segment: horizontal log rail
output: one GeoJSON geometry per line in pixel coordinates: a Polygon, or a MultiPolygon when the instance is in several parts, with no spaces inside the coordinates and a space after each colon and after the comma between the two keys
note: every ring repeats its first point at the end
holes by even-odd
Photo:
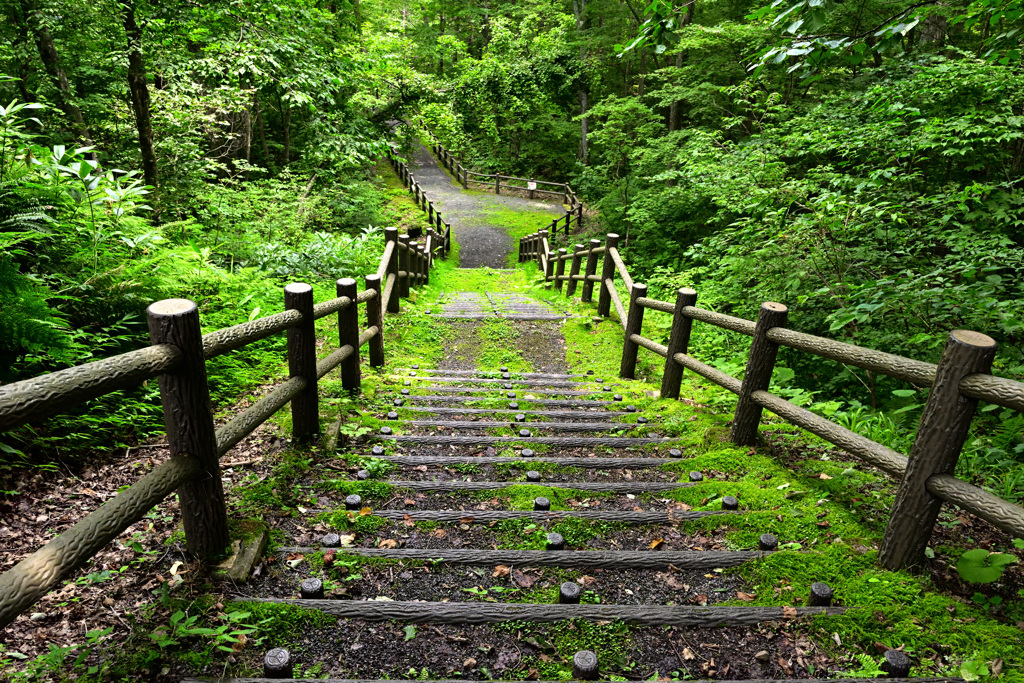
{"type": "Polygon", "coordinates": [[[452,233],[446,223],[443,234],[430,231],[423,252],[410,246],[402,253],[415,254],[404,271],[397,270],[402,247],[397,228],[385,228],[385,246],[376,272],[366,276],[366,288],[358,293],[355,279],[337,280],[337,297],[314,305],[312,287],[298,282],[285,288],[285,311],[200,336],[199,311],[194,303],[179,298],[155,303],[148,310],[152,346],[34,378],[0,386],[0,430],[8,430],[69,409],[100,396],[158,377],[171,458],[0,576],[0,630],[176,489],[179,495],[188,551],[204,559],[222,552],[228,540],[227,517],[218,459],[283,407],[291,402],[293,436],[299,440],[311,439],[319,432],[318,381],[340,365],[343,388],[355,392],[360,388],[359,349],[368,344],[370,366],[383,366],[383,315],[399,311],[395,285],[402,278],[427,281],[435,239],[440,255],[447,253],[452,233]],[[288,335],[289,378],[215,431],[208,390],[205,361],[282,332],[288,335]],[[317,361],[315,320],[337,313],[340,348],[317,361]],[[367,326],[360,330],[358,305],[365,305],[367,326]]]}
{"type": "Polygon", "coordinates": [[[604,246],[595,240],[560,254],[552,253],[543,230],[520,239],[520,262],[537,260],[546,279],[560,289],[564,281],[570,283],[566,296],[573,296],[577,282],[584,283],[583,302],[591,301],[591,282],[599,285],[598,315],[608,316],[613,307],[624,329],[621,377],[632,378],[640,347],[666,359],[661,396],[678,398],[682,372],[685,368],[740,397],[730,439],[742,445],[754,445],[763,408],[840,448],[895,478],[900,483],[878,558],[883,566],[893,569],[920,563],[941,503],[951,503],[1018,537],[1024,535],[1024,508],[952,476],[978,400],[1024,412],[1024,383],[989,374],[996,343],[985,335],[967,331],[951,331],[941,362],[933,364],[789,329],[785,326],[787,310],[782,304],[765,303],[756,322],[696,307],[696,291],[679,289],[675,304],[646,297],[646,286],[634,282],[617,247],[618,235],[609,235],[604,246]],[[909,457],[777,396],[767,392],[778,347],[786,347],[932,389],[909,457]],[[688,355],[691,326],[694,320],[753,338],[743,381],[731,376],[688,355]],[[669,344],[665,345],[641,335],[644,309],[673,315],[669,344]],[[615,281],[616,274],[630,294],[628,309],[623,303],[615,281]],[[560,271],[554,274],[547,264],[558,261],[560,271]],[[567,275],[560,265],[569,260],[573,266],[567,275]]]}

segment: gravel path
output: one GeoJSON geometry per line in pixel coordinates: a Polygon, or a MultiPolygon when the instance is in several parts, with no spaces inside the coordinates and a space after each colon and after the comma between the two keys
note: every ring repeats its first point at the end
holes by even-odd
{"type": "Polygon", "coordinates": [[[561,205],[516,197],[464,191],[437,161],[427,147],[420,147],[412,161],[412,170],[427,196],[442,213],[446,221],[450,222],[460,247],[460,266],[466,268],[486,267],[503,268],[507,266],[507,256],[515,247],[506,227],[495,223],[495,210],[509,209],[537,215],[536,228],[541,229],[564,211],[561,205]]]}

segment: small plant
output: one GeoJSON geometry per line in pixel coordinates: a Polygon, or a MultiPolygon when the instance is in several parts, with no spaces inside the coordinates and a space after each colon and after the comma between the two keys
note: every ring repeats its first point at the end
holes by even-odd
{"type": "Polygon", "coordinates": [[[245,623],[252,613],[245,611],[229,612],[218,615],[226,622],[215,628],[198,625],[199,615],[188,616],[184,610],[178,610],[171,615],[168,629],[160,629],[149,636],[160,649],[180,645],[181,641],[191,637],[208,638],[216,649],[233,654],[245,646],[248,636],[258,631],[257,625],[245,623]]]}
{"type": "Polygon", "coordinates": [[[889,675],[884,670],[880,668],[880,662],[876,662],[873,658],[866,654],[857,654],[855,656],[859,664],[859,668],[847,672],[850,677],[859,678],[870,678],[883,677],[889,675]]]}
{"type": "Polygon", "coordinates": [[[1013,555],[1002,553],[995,553],[982,549],[973,549],[964,553],[957,562],[956,569],[962,579],[971,583],[991,583],[998,580],[1004,572],[1007,566],[1016,562],[1017,558],[1013,555]]]}

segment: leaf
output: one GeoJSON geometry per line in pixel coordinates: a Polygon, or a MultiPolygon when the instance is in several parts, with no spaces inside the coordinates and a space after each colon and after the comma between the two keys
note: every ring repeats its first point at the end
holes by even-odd
{"type": "Polygon", "coordinates": [[[957,573],[966,581],[973,583],[990,583],[999,579],[1008,565],[1016,562],[1017,558],[1013,555],[1001,553],[992,553],[983,549],[973,549],[964,553],[959,559],[956,566],[957,573]]]}
{"type": "Polygon", "coordinates": [[[757,598],[756,594],[752,594],[739,591],[737,591],[737,598],[744,601],[753,601],[757,598]]]}
{"type": "Polygon", "coordinates": [[[821,473],[819,476],[820,481],[821,480],[830,480],[833,478],[825,473],[821,473]]]}
{"type": "Polygon", "coordinates": [[[507,577],[510,572],[510,567],[503,565],[497,565],[492,574],[492,578],[498,578],[507,577]]]}
{"type": "Polygon", "coordinates": [[[355,534],[350,533],[348,534],[342,534],[339,536],[340,540],[340,545],[345,547],[349,546],[354,542],[356,538],[355,534]]]}
{"type": "Polygon", "coordinates": [[[797,608],[790,606],[784,606],[782,609],[783,617],[787,619],[793,619],[797,617],[797,608]]]}
{"type": "Polygon", "coordinates": [[[403,514],[403,522],[406,526],[411,527],[415,525],[415,520],[408,514],[403,514]]]}
{"type": "Polygon", "coordinates": [[[359,516],[364,516],[371,515],[373,510],[369,507],[362,507],[359,513],[359,516]]]}
{"type": "Polygon", "coordinates": [[[417,631],[416,626],[411,624],[406,626],[403,630],[405,634],[405,642],[408,642],[416,637],[417,631]]]}
{"type": "Polygon", "coordinates": [[[474,521],[474,517],[470,516],[460,517],[459,522],[461,524],[470,524],[474,521]]]}
{"type": "Polygon", "coordinates": [[[379,548],[389,549],[393,549],[397,547],[398,543],[395,539],[384,539],[379,542],[378,545],[379,548]]]}
{"type": "Polygon", "coordinates": [[[651,541],[649,547],[651,550],[656,549],[664,543],[664,541],[662,538],[658,538],[651,541]]]}

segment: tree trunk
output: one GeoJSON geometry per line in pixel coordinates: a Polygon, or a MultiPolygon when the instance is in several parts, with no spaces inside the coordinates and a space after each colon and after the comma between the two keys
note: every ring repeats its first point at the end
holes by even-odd
{"type": "Polygon", "coordinates": [[[259,101],[258,94],[254,92],[253,99],[253,106],[257,125],[257,129],[262,155],[263,163],[269,165],[271,161],[267,143],[265,126],[259,101]]]}
{"type": "Polygon", "coordinates": [[[119,0],[122,10],[122,18],[127,38],[128,72],[127,78],[135,117],[143,168],[143,173],[146,184],[154,187],[158,186],[158,170],[150,108],[150,100],[144,60],[141,47],[142,33],[136,21],[134,0],[119,0]]]}
{"type": "Polygon", "coordinates": [[[27,88],[27,80],[30,73],[30,62],[28,57],[22,58],[21,55],[27,55],[30,51],[30,39],[28,22],[23,9],[19,4],[12,2],[10,16],[12,24],[17,27],[17,38],[13,41],[14,55],[16,60],[19,92],[23,102],[36,101],[27,88]]]}
{"type": "MultiPolygon", "coordinates": [[[[668,128],[670,132],[673,131],[679,130],[680,126],[680,101],[676,100],[673,100],[670,106],[669,115],[669,121],[668,128]]],[[[683,54],[681,52],[676,54],[675,59],[675,67],[680,69],[683,65],[683,54]]]]}
{"type": "MultiPolygon", "coordinates": [[[[587,115],[589,107],[589,87],[585,82],[580,85],[578,96],[580,101],[581,127],[581,134],[578,152],[578,158],[581,163],[586,164],[589,155],[588,142],[588,127],[589,123],[587,115]]],[[[573,0],[573,5],[577,34],[581,38],[585,22],[586,0],[573,0]]],[[[586,46],[580,45],[579,58],[581,65],[585,62],[587,55],[586,46]]]]}
{"type": "MultiPolygon", "coordinates": [[[[40,16],[34,0],[22,0],[22,7],[27,19],[34,25],[34,33],[41,60],[57,91],[57,105],[64,113],[77,136],[88,146],[92,146],[93,142],[81,112],[75,103],[75,98],[66,74],[61,65],[59,56],[49,29],[40,16]]],[[[94,161],[97,156],[93,152],[90,156],[94,161]]]]}
{"type": "Polygon", "coordinates": [[[283,165],[288,165],[290,161],[291,150],[290,129],[291,112],[289,103],[282,96],[281,101],[281,109],[284,147],[283,154],[283,165]]]}

